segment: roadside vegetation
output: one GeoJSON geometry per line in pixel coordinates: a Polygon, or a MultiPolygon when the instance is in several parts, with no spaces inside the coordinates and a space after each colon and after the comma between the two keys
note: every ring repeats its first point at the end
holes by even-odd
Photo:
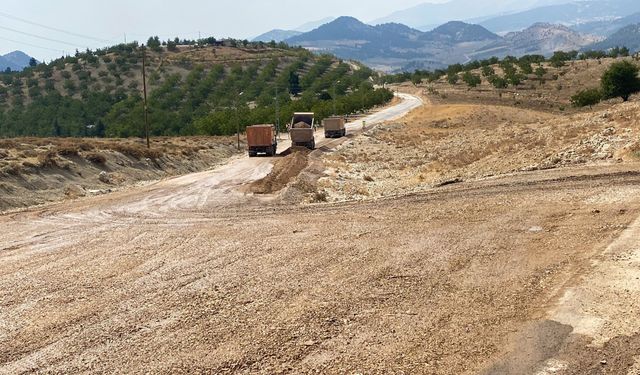
{"type": "MultiPolygon", "coordinates": [[[[561,68],[573,61],[599,60],[609,58],[629,57],[630,53],[629,49],[625,47],[617,47],[607,51],[588,51],[580,53],[576,51],[565,52],[559,51],[548,58],[542,55],[526,55],[519,58],[512,56],[508,56],[502,59],[495,57],[483,60],[475,60],[465,64],[453,64],[444,69],[440,69],[433,71],[422,70],[386,75],[379,78],[380,84],[390,84],[408,82],[419,84],[423,82],[434,83],[445,77],[447,82],[452,85],[463,82],[469,87],[473,88],[481,84],[483,79],[497,89],[502,89],[510,87],[517,87],[528,81],[537,81],[544,84],[550,68],[561,68]]],[[[557,80],[557,76],[552,76],[551,80],[557,80]]]]}
{"type": "Polygon", "coordinates": [[[21,72],[0,72],[0,137],[36,136],[41,137],[132,137],[143,135],[142,58],[144,49],[147,57],[147,78],[149,93],[149,115],[152,136],[205,135],[227,135],[235,133],[238,125],[242,128],[257,123],[274,123],[276,119],[276,100],[279,106],[278,121],[284,125],[295,111],[315,111],[319,120],[336,112],[340,114],[353,113],[385,103],[392,98],[392,93],[384,89],[375,90],[370,80],[374,72],[363,66],[344,62],[330,55],[316,55],[301,48],[293,48],[281,43],[251,43],[247,41],[206,39],[195,41],[175,39],[163,42],[154,36],[148,40],[146,49],[136,43],[124,44],[94,51],[88,50],[47,63],[35,64],[21,72]]]}
{"type": "Polygon", "coordinates": [[[628,101],[630,96],[640,91],[638,54],[631,56],[629,49],[622,47],[606,51],[566,52],[556,52],[553,56],[529,55],[518,58],[509,56],[502,59],[494,58],[478,61],[472,61],[467,64],[455,64],[441,70],[407,72],[379,77],[379,84],[410,84],[425,88],[425,92],[433,103],[478,103],[513,106],[557,113],[579,111],[586,107],[591,108],[604,101],[628,101]]]}

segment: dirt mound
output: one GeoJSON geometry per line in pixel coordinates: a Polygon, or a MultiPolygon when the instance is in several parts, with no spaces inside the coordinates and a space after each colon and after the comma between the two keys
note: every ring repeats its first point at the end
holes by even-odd
{"type": "Polygon", "coordinates": [[[311,151],[306,148],[298,147],[294,147],[282,153],[284,157],[277,160],[271,173],[264,178],[253,183],[249,186],[249,191],[255,194],[272,194],[281,190],[308,165],[308,156],[311,151]]]}
{"type": "Polygon", "coordinates": [[[88,139],[46,138],[20,138],[0,140],[0,211],[15,209],[89,195],[101,194],[133,185],[143,181],[151,181],[173,176],[210,169],[226,161],[237,152],[234,139],[230,137],[180,137],[170,138],[159,137],[152,139],[152,148],[148,150],[140,139],[88,139]]]}

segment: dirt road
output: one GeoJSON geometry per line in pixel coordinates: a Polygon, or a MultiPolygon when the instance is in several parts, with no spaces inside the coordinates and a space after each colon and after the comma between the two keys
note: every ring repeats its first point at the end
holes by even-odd
{"type": "MultiPolygon", "coordinates": [[[[243,195],[237,187],[265,176],[271,169],[270,158],[239,159],[216,171],[190,175],[138,189],[0,216],[0,373],[264,373],[404,373],[453,374],[600,373],[609,369],[631,369],[636,359],[638,320],[633,316],[638,298],[637,255],[630,251],[638,228],[632,224],[640,214],[640,176],[637,165],[571,168],[523,173],[444,186],[417,194],[374,201],[312,205],[290,205],[243,195]],[[618,310],[587,309],[580,292],[598,304],[602,283],[615,295],[618,310]],[[626,325],[620,325],[615,311],[625,318],[626,325]],[[606,280],[612,269],[620,277],[606,280]],[[603,324],[582,324],[590,319],[603,324]]],[[[389,111],[387,116],[400,116],[402,112],[389,111]]]]}

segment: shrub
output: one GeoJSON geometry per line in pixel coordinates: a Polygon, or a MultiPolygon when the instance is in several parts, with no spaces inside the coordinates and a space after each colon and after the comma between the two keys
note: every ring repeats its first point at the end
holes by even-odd
{"type": "Polygon", "coordinates": [[[456,84],[458,82],[459,78],[458,74],[449,74],[447,78],[448,83],[452,85],[456,84]]]}
{"type": "Polygon", "coordinates": [[[495,70],[490,66],[483,66],[482,70],[482,74],[483,76],[488,78],[494,76],[495,74],[495,70]]]}
{"type": "Polygon", "coordinates": [[[584,107],[588,106],[590,107],[598,103],[602,100],[602,93],[600,89],[594,88],[590,88],[592,89],[588,89],[580,91],[571,97],[571,102],[574,107],[584,107]]]}
{"type": "Polygon", "coordinates": [[[469,72],[465,72],[463,76],[463,81],[470,87],[475,87],[481,84],[481,80],[480,76],[473,74],[469,72]]]}
{"type": "Polygon", "coordinates": [[[493,76],[490,82],[496,89],[504,89],[508,87],[508,83],[507,79],[497,76],[493,76]]]}

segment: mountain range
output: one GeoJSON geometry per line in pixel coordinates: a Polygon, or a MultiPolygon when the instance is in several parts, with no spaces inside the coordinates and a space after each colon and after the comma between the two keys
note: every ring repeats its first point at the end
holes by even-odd
{"type": "Polygon", "coordinates": [[[496,33],[502,33],[522,29],[531,25],[532,21],[557,24],[573,27],[580,27],[580,32],[593,33],[606,33],[606,28],[601,29],[604,23],[611,23],[635,13],[640,12],[640,0],[592,0],[590,1],[578,1],[533,8],[525,11],[494,17],[478,23],[484,27],[496,33]]]}
{"type": "Polygon", "coordinates": [[[542,23],[538,23],[523,30],[509,33],[503,36],[496,34],[481,26],[458,21],[448,22],[428,32],[423,32],[398,23],[390,23],[372,26],[351,17],[341,17],[333,21],[307,33],[300,34],[285,40],[287,44],[301,46],[317,52],[327,51],[342,58],[358,60],[378,70],[389,71],[442,68],[450,64],[461,63],[493,56],[502,57],[509,55],[540,54],[549,55],[558,50],[579,50],[603,39],[579,33],[565,26],[542,23]]]}
{"type": "Polygon", "coordinates": [[[605,50],[616,47],[623,46],[627,47],[633,52],[640,51],[640,23],[626,26],[616,32],[603,41],[589,46],[590,49],[597,50],[605,50]]]}
{"type": "Polygon", "coordinates": [[[328,17],[322,19],[305,23],[292,30],[274,29],[258,36],[252,39],[253,42],[269,42],[271,41],[280,42],[292,37],[299,35],[303,33],[311,31],[323,25],[333,21],[336,17],[328,17]]]}
{"type": "Polygon", "coordinates": [[[425,3],[403,10],[397,11],[385,17],[374,20],[370,22],[371,24],[394,23],[401,23],[420,30],[427,31],[433,28],[434,25],[439,25],[452,20],[468,20],[476,23],[483,19],[527,10],[538,7],[565,3],[572,0],[503,0],[498,3],[494,0],[453,0],[443,3],[425,3]]]}
{"type": "Polygon", "coordinates": [[[21,51],[15,51],[4,55],[0,57],[0,71],[5,71],[8,67],[13,71],[20,71],[29,66],[31,58],[30,56],[21,51]]]}

